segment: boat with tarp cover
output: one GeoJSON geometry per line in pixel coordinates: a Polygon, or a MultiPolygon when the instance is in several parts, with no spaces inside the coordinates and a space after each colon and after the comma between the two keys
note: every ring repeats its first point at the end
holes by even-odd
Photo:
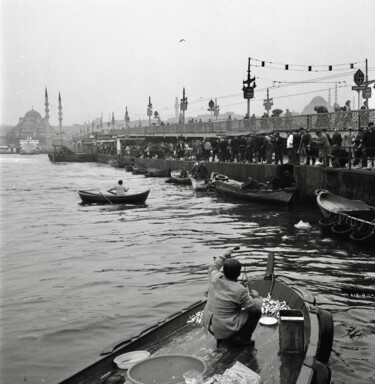
{"type": "Polygon", "coordinates": [[[375,243],[375,208],[362,201],[349,199],[329,192],[323,189],[319,189],[315,191],[318,206],[323,216],[319,221],[319,223],[322,233],[326,235],[336,235],[348,238],[359,243],[375,243]]]}
{"type": "MultiPolygon", "coordinates": [[[[150,358],[166,356],[194,356],[205,363],[204,381],[213,383],[221,383],[214,378],[224,377],[226,370],[239,363],[260,377],[260,383],[288,384],[330,384],[331,373],[327,364],[331,353],[333,338],[333,320],[330,312],[317,307],[315,298],[312,294],[300,288],[301,284],[274,274],[274,255],[271,251],[268,257],[267,266],[265,275],[251,277],[248,281],[248,288],[257,290],[262,297],[279,302],[285,302],[293,312],[298,311],[302,319],[302,349],[292,354],[280,350],[280,341],[284,320],[275,313],[275,324],[271,326],[258,324],[253,335],[255,343],[247,346],[235,347],[223,343],[219,345],[214,337],[206,333],[201,323],[202,313],[206,303],[204,298],[196,302],[148,328],[143,330],[137,335],[116,342],[105,348],[95,361],[72,375],[58,382],[62,384],[81,384],[138,383],[142,381],[132,381],[132,373],[138,363],[127,370],[119,368],[113,361],[122,354],[141,350],[150,352],[150,358]]],[[[167,383],[183,383],[183,378],[175,376],[167,383]]],[[[290,340],[294,338],[294,326],[288,327],[290,340]]],[[[162,384],[158,381],[142,382],[146,384],[155,383],[162,384]]]]}
{"type": "Polygon", "coordinates": [[[218,178],[215,176],[214,182],[215,190],[220,194],[243,200],[252,201],[258,201],[270,203],[287,204],[291,203],[293,196],[296,191],[296,187],[292,187],[280,189],[261,188],[255,189],[250,189],[244,188],[245,184],[241,182],[227,178],[218,178]]]}

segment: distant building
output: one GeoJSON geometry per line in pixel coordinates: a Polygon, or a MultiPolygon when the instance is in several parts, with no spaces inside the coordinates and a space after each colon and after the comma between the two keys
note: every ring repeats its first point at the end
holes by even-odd
{"type": "Polygon", "coordinates": [[[15,127],[11,128],[5,136],[7,145],[12,145],[16,147],[20,146],[20,140],[25,140],[29,138],[39,140],[39,146],[46,150],[51,148],[54,140],[57,138],[57,131],[49,123],[48,93],[46,88],[45,93],[45,117],[43,118],[39,112],[34,110],[33,108],[24,115],[24,117],[19,118],[19,122],[15,127]]]}

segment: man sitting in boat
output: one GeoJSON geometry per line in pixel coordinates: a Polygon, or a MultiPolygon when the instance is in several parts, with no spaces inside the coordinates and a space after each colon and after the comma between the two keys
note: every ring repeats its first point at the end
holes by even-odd
{"type": "Polygon", "coordinates": [[[259,293],[254,290],[249,291],[244,286],[237,281],[241,273],[241,265],[239,261],[231,258],[231,252],[229,251],[222,256],[218,257],[208,270],[209,278],[209,287],[207,303],[203,315],[203,324],[206,330],[210,332],[218,340],[218,345],[224,341],[234,346],[244,346],[250,344],[252,335],[261,316],[262,299],[259,297],[259,293]],[[219,272],[222,266],[224,272],[219,272]]]}
{"type": "Polygon", "coordinates": [[[209,173],[207,167],[203,161],[201,161],[198,166],[194,177],[197,179],[202,179],[200,180],[209,179],[209,173]]]}
{"type": "Polygon", "coordinates": [[[197,176],[198,167],[199,165],[197,161],[195,164],[194,162],[194,164],[191,170],[190,171],[190,175],[191,173],[192,177],[196,178],[197,176]]]}
{"type": "Polygon", "coordinates": [[[112,188],[107,191],[109,192],[116,191],[116,195],[121,196],[126,195],[124,194],[128,191],[128,187],[127,189],[123,184],[123,181],[121,180],[119,180],[117,184],[112,188]]]}

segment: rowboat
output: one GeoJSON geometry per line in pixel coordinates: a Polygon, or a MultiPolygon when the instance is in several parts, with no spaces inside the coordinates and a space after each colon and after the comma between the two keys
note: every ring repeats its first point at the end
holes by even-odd
{"type": "Polygon", "coordinates": [[[146,174],[147,172],[147,168],[140,167],[134,166],[133,167],[132,171],[131,171],[133,175],[142,174],[146,174]]]}
{"type": "Polygon", "coordinates": [[[189,177],[191,182],[192,187],[194,190],[203,191],[209,189],[211,186],[212,188],[212,180],[211,178],[207,179],[199,179],[195,178],[190,175],[189,177]]]}
{"type": "Polygon", "coordinates": [[[96,361],[57,383],[63,384],[114,383],[155,383],[183,383],[183,378],[177,376],[165,381],[153,380],[149,381],[133,380],[132,372],[143,363],[152,358],[168,356],[193,356],[204,362],[206,368],[204,375],[205,382],[218,383],[218,381],[208,381],[215,375],[225,375],[226,370],[239,362],[259,376],[261,383],[290,384],[329,384],[331,373],[327,364],[331,353],[333,338],[333,322],[331,313],[317,307],[314,296],[283,276],[275,276],[273,272],[273,253],[269,254],[266,274],[249,278],[249,289],[256,289],[262,297],[271,297],[266,300],[285,301],[292,310],[286,312],[278,318],[274,317],[277,323],[271,326],[258,324],[253,335],[256,344],[236,348],[223,344],[218,345],[214,337],[206,333],[201,323],[202,313],[206,303],[204,298],[144,330],[136,336],[113,343],[104,349],[96,361]],[[127,370],[117,368],[113,360],[123,354],[138,351],[148,351],[152,356],[127,370]],[[297,334],[294,327],[298,327],[301,338],[300,342],[301,350],[295,351],[285,349],[281,352],[281,347],[288,338],[293,341],[297,334]],[[298,325],[293,323],[293,315],[296,311],[300,317],[298,325]]]}
{"type": "Polygon", "coordinates": [[[146,174],[145,172],[145,177],[169,177],[171,172],[170,168],[159,169],[155,168],[148,168],[146,174]]]}
{"type": "Polygon", "coordinates": [[[168,178],[168,182],[178,184],[187,185],[191,185],[191,181],[189,177],[190,176],[181,176],[181,171],[179,170],[174,170],[176,171],[171,171],[171,174],[169,180],[168,178]]]}
{"type": "Polygon", "coordinates": [[[354,241],[362,243],[371,243],[375,242],[375,207],[371,206],[364,202],[359,200],[352,200],[333,194],[326,190],[320,189],[315,191],[318,206],[323,216],[319,221],[319,223],[322,233],[330,235],[340,235],[343,237],[349,238],[354,241]]]}
{"type": "Polygon", "coordinates": [[[240,199],[250,201],[260,201],[270,203],[277,203],[288,204],[291,202],[296,189],[295,187],[286,188],[274,190],[266,188],[254,189],[242,189],[243,183],[232,179],[222,180],[215,178],[214,185],[216,191],[221,194],[240,199]]]}
{"type": "Polygon", "coordinates": [[[142,192],[130,194],[120,195],[104,192],[93,192],[85,190],[79,190],[78,192],[83,204],[144,204],[149,194],[150,190],[147,190],[142,192]]]}

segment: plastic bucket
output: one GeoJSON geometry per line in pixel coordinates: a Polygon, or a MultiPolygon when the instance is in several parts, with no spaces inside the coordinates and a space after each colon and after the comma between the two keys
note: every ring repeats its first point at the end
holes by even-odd
{"type": "Polygon", "coordinates": [[[203,375],[206,370],[206,365],[204,361],[195,357],[187,355],[162,355],[158,356],[152,357],[135,364],[127,371],[127,377],[130,382],[134,384],[161,384],[165,383],[172,384],[181,384],[185,382],[183,374],[191,370],[195,370],[199,372],[203,375]]]}

